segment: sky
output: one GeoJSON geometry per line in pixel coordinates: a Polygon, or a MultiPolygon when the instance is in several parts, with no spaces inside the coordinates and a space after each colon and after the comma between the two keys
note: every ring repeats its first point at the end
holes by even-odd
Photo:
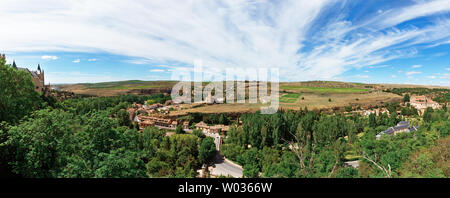
{"type": "Polygon", "coordinates": [[[450,0],[282,0],[278,1],[248,0],[171,0],[129,0],[0,0],[0,53],[6,53],[8,63],[15,61],[18,66],[35,70],[38,64],[44,69],[47,83],[57,84],[130,80],[168,80],[176,69],[192,69],[195,60],[202,60],[204,69],[214,71],[225,68],[278,68],[281,81],[331,80],[336,81],[371,83],[418,84],[450,86],[450,0]]]}

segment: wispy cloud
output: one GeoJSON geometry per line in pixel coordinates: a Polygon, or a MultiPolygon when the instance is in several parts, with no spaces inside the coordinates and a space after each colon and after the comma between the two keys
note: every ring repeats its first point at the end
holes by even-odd
{"type": "Polygon", "coordinates": [[[80,59],[76,59],[71,62],[75,63],[80,63],[80,59]]]}
{"type": "Polygon", "coordinates": [[[416,71],[411,71],[404,73],[408,76],[419,74],[423,73],[422,72],[416,71]]]}
{"type": "Polygon", "coordinates": [[[128,63],[142,65],[144,64],[148,64],[152,63],[152,60],[150,59],[144,59],[140,58],[142,59],[135,59],[125,60],[123,61],[128,63]]]}
{"type": "Polygon", "coordinates": [[[90,62],[94,62],[98,60],[94,58],[93,58],[87,60],[90,62]]]}
{"type": "Polygon", "coordinates": [[[384,68],[390,66],[388,65],[380,65],[376,66],[370,66],[368,67],[372,69],[377,68],[384,68]]]}
{"type": "Polygon", "coordinates": [[[442,79],[450,79],[450,74],[448,73],[442,73],[444,74],[440,74],[439,78],[442,79]]]}
{"type": "Polygon", "coordinates": [[[42,58],[40,59],[49,60],[56,60],[59,58],[57,56],[45,55],[40,57],[42,58]]]}
{"type": "Polygon", "coordinates": [[[450,9],[450,5],[449,1],[445,0],[434,0],[430,1],[417,1],[417,3],[410,6],[405,7],[398,10],[388,10],[385,14],[380,16],[372,19],[384,27],[394,26],[401,23],[417,18],[432,15],[437,13],[448,12],[450,9]]]}
{"type": "Polygon", "coordinates": [[[422,65],[413,65],[412,68],[418,68],[422,67],[422,65]]]}
{"type": "Polygon", "coordinates": [[[206,68],[245,67],[279,67],[281,76],[287,80],[333,79],[354,68],[374,67],[387,61],[416,55],[420,49],[417,44],[429,45],[450,40],[450,20],[443,18],[431,18],[429,23],[423,24],[419,28],[413,24],[405,26],[398,25],[421,17],[437,15],[450,12],[450,4],[448,0],[416,1],[388,9],[376,9],[372,12],[368,12],[366,17],[350,19],[348,11],[353,4],[344,1],[322,0],[250,1],[212,1],[208,0],[190,1],[135,1],[131,3],[117,0],[79,1],[38,0],[1,0],[0,5],[0,17],[4,28],[0,33],[1,48],[11,52],[57,51],[72,52],[104,52],[137,58],[126,62],[135,64],[166,63],[175,63],[191,68],[194,59],[202,59],[206,68]]]}
{"type": "Polygon", "coordinates": [[[128,80],[125,78],[121,78],[113,77],[109,75],[105,74],[96,74],[92,73],[76,72],[48,72],[50,73],[46,73],[46,78],[51,80],[52,83],[73,83],[84,82],[88,83],[97,82],[105,82],[115,80],[128,80]]]}
{"type": "Polygon", "coordinates": [[[368,75],[358,75],[360,74],[354,76],[357,78],[363,78],[366,79],[371,77],[368,75]]]}
{"type": "Polygon", "coordinates": [[[165,72],[165,70],[161,69],[151,69],[150,72],[165,72]]]}

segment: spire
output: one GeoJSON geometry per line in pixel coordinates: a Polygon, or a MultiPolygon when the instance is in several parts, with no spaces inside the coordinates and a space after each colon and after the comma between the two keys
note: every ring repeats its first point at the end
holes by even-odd
{"type": "Polygon", "coordinates": [[[15,60],[13,60],[13,62],[12,66],[15,68],[17,68],[17,66],[15,62],[15,60]]]}
{"type": "Polygon", "coordinates": [[[37,70],[40,71],[41,71],[40,64],[38,64],[38,66],[37,70]]]}

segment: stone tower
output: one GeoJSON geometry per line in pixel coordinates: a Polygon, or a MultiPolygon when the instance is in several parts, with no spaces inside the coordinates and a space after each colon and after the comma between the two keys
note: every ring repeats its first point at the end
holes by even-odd
{"type": "Polygon", "coordinates": [[[41,92],[43,92],[45,88],[45,84],[44,73],[43,69],[42,71],[39,63],[37,69],[38,70],[31,72],[33,77],[33,79],[35,86],[36,91],[41,92]]]}

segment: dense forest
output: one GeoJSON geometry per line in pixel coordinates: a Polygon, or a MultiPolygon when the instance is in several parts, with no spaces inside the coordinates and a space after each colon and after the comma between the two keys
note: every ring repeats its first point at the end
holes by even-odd
{"type": "MultiPolygon", "coordinates": [[[[196,177],[198,169],[215,155],[215,147],[213,139],[205,137],[201,132],[195,131],[191,134],[184,134],[182,130],[173,135],[167,136],[166,131],[155,128],[147,128],[140,133],[137,125],[132,124],[125,109],[134,102],[141,103],[151,100],[162,103],[170,98],[161,94],[146,96],[137,96],[133,95],[113,97],[77,98],[60,101],[34,92],[33,83],[29,74],[12,68],[0,61],[0,177],[44,178],[53,177],[109,177],[196,177]]],[[[244,169],[244,177],[450,177],[448,157],[450,123],[448,110],[445,106],[442,110],[428,109],[422,117],[413,112],[405,112],[412,124],[421,126],[416,133],[405,133],[393,136],[384,136],[379,140],[374,139],[376,134],[406,118],[395,114],[364,117],[354,114],[328,114],[308,110],[279,112],[271,115],[264,115],[257,113],[245,114],[240,117],[242,124],[223,114],[218,116],[194,114],[188,116],[191,122],[204,121],[211,124],[228,124],[232,126],[220,151],[229,159],[242,165],[244,169]],[[358,169],[345,166],[343,162],[360,158],[360,165],[358,169]]],[[[386,104],[390,108],[401,108],[396,104],[386,104]]]]}
{"type": "Polygon", "coordinates": [[[405,94],[420,95],[434,95],[433,100],[437,102],[443,103],[447,103],[450,102],[450,93],[449,89],[441,88],[391,88],[393,89],[389,89],[383,90],[386,92],[393,93],[401,96],[405,94]]]}
{"type": "Polygon", "coordinates": [[[242,117],[243,126],[232,128],[222,147],[222,153],[230,159],[244,166],[244,176],[249,177],[389,177],[449,177],[450,173],[449,165],[446,160],[449,156],[448,149],[439,150],[437,148],[448,146],[449,138],[447,137],[450,131],[449,113],[445,107],[444,110],[427,110],[424,117],[429,119],[417,120],[412,119],[413,124],[420,124],[420,129],[414,133],[406,133],[390,136],[384,136],[378,141],[375,137],[377,133],[397,124],[401,119],[394,114],[390,116],[383,114],[379,116],[372,114],[367,118],[357,115],[328,115],[317,112],[305,110],[297,112],[281,112],[271,115],[251,114],[242,117]],[[360,159],[360,165],[358,169],[345,166],[344,162],[353,158],[360,159]],[[430,146],[436,148],[429,150],[430,146]]]}

